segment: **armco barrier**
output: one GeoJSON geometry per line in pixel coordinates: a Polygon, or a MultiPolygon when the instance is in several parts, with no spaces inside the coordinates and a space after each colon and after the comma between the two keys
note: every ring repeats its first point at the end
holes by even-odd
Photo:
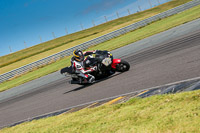
{"type": "Polygon", "coordinates": [[[11,79],[15,77],[25,73],[31,71],[36,68],[41,67],[57,60],[66,56],[68,56],[72,54],[73,50],[78,49],[84,50],[88,48],[90,46],[98,44],[106,41],[119,36],[127,33],[131,31],[135,30],[148,24],[163,18],[176,14],[200,4],[200,0],[194,0],[190,2],[189,2],[174,8],[161,13],[151,17],[138,22],[134,23],[130,25],[114,31],[99,37],[86,42],[81,44],[65,50],[55,54],[42,59],[26,65],[8,72],[1,75],[0,76],[0,83],[11,79]]]}

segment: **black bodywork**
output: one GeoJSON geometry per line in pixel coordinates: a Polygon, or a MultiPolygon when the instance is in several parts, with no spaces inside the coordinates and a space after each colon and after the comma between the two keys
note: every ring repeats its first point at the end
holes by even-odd
{"type": "MultiPolygon", "coordinates": [[[[119,64],[117,64],[116,69],[113,69],[111,66],[113,61],[113,57],[111,53],[110,52],[105,50],[103,51],[99,51],[97,50],[95,54],[95,57],[91,58],[90,56],[87,56],[83,63],[83,66],[85,70],[86,70],[92,67],[97,66],[97,70],[90,73],[90,74],[94,76],[96,80],[107,77],[115,73],[115,71],[124,72],[122,71],[120,71],[120,65],[124,65],[123,63],[119,64]],[[110,62],[109,65],[104,65],[102,62],[102,61],[107,58],[111,61],[110,62]],[[119,67],[119,71],[118,69],[119,67]]],[[[61,74],[67,73],[71,75],[72,79],[72,81],[78,81],[78,82],[82,80],[81,77],[76,77],[76,74],[71,65],[70,67],[67,67],[60,70],[61,74]]],[[[128,62],[124,61],[126,67],[128,67],[125,71],[127,71],[129,69],[130,65],[129,66],[128,62]]]]}

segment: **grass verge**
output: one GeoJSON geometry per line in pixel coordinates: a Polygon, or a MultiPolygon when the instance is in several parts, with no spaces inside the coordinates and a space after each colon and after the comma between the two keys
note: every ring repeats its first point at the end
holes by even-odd
{"type": "Polygon", "coordinates": [[[90,40],[105,34],[136,22],[152,16],[159,13],[175,7],[179,5],[180,5],[192,0],[174,0],[167,3],[142,12],[134,14],[111,21],[107,23],[102,24],[92,28],[75,33],[61,37],[55,39],[23,50],[10,54],[6,56],[0,57],[0,74],[2,74],[30,63],[46,57],[50,55],[54,54],[63,50],[74,46],[90,40]]]}
{"type": "MultiPolygon", "coordinates": [[[[134,31],[121,36],[103,43],[92,47],[90,49],[95,49],[104,50],[102,49],[112,50],[129,44],[134,42],[145,38],[158,33],[174,27],[180,25],[198,18],[200,18],[200,13],[199,15],[200,9],[200,5],[199,5],[188,10],[170,17],[164,19],[153,23],[149,25],[134,31]]],[[[32,80],[48,74],[56,71],[70,64],[70,57],[66,57],[66,58],[60,60],[56,62],[32,72],[30,72],[22,76],[0,84],[0,92],[19,85],[32,80]]]]}
{"type": "Polygon", "coordinates": [[[67,113],[56,116],[28,122],[13,127],[1,129],[0,132],[10,133],[27,132],[46,132],[50,133],[59,132],[92,132],[96,133],[101,132],[117,133],[126,132],[139,132],[143,133],[160,132],[164,133],[175,132],[200,132],[200,90],[196,91],[174,94],[168,95],[159,95],[146,98],[143,99],[137,98],[132,99],[125,103],[118,104],[114,105],[104,105],[99,107],[93,108],[88,108],[72,113],[67,113]]]}

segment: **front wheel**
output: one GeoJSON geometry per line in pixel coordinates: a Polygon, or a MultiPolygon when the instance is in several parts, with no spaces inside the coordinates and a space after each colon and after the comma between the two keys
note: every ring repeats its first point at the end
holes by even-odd
{"type": "Polygon", "coordinates": [[[130,68],[130,64],[126,61],[125,60],[121,60],[121,61],[117,66],[117,71],[122,72],[128,71],[130,68]]]}

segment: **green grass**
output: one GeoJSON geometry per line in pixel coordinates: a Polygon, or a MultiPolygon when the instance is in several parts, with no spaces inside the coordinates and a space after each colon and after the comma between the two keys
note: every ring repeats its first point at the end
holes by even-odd
{"type": "Polygon", "coordinates": [[[156,132],[169,133],[173,132],[176,133],[186,132],[184,133],[200,132],[200,90],[196,91],[174,94],[168,95],[158,95],[143,99],[137,98],[132,99],[125,103],[118,104],[114,105],[104,105],[99,107],[93,108],[88,108],[78,111],[79,112],[61,114],[61,115],[28,122],[13,127],[1,129],[0,132],[9,133],[36,132],[34,133],[46,132],[51,133],[60,132],[73,133],[71,132],[92,133],[127,133],[131,132],[148,133],[156,132]]]}
{"type": "Polygon", "coordinates": [[[56,71],[60,69],[61,68],[63,68],[70,65],[70,57],[67,57],[63,59],[51,64],[36,70],[33,70],[33,71],[23,75],[22,76],[14,77],[15,78],[8,81],[4,82],[0,84],[0,92],[3,91],[4,91],[11,88],[27,82],[38,78],[51,73],[56,71]]]}
{"type": "MultiPolygon", "coordinates": [[[[200,18],[200,5],[195,7],[194,7],[186,11],[170,17],[164,19],[153,23],[149,25],[134,31],[121,36],[101,44],[89,48],[94,50],[96,49],[103,50],[112,50],[126,45],[139,40],[144,39],[144,38],[155,34],[166,30],[181,24],[188,22],[197,18],[200,18]]],[[[16,86],[40,77],[58,70],[69,65],[70,61],[70,57],[66,57],[66,58],[60,60],[47,66],[26,74],[22,76],[0,84],[0,91],[3,91],[16,86]]]]}
{"type": "Polygon", "coordinates": [[[126,17],[125,17],[105,23],[95,27],[82,31],[68,35],[46,42],[40,44],[20,51],[10,54],[6,56],[0,57],[0,74],[2,74],[9,71],[38,60],[61,51],[63,50],[82,43],[110,32],[118,29],[149,17],[177,6],[192,0],[174,0],[154,8],[138,13],[130,15],[126,17]]]}

